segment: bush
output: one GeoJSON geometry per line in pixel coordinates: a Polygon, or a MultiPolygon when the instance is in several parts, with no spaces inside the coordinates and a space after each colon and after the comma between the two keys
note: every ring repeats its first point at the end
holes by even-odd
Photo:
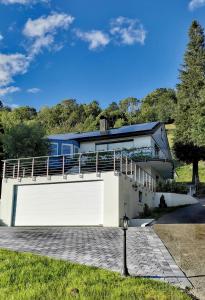
{"type": "Polygon", "coordinates": [[[156,189],[157,192],[164,192],[174,193],[187,194],[188,191],[187,186],[186,184],[182,183],[175,182],[174,180],[172,181],[162,182],[158,182],[156,189]]]}
{"type": "Polygon", "coordinates": [[[159,208],[163,208],[161,209],[167,208],[167,206],[164,195],[162,194],[160,198],[160,201],[159,208]]]}
{"type": "Polygon", "coordinates": [[[143,212],[143,216],[145,217],[149,217],[151,213],[151,211],[148,205],[146,204],[144,204],[143,212]]]}

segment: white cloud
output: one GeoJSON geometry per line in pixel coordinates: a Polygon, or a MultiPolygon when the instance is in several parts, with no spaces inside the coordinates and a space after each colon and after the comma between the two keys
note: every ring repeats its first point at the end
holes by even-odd
{"type": "Polygon", "coordinates": [[[21,89],[18,87],[13,86],[10,86],[6,87],[0,88],[0,96],[4,96],[8,94],[13,94],[11,93],[19,92],[21,89]]]}
{"type": "Polygon", "coordinates": [[[189,9],[192,10],[193,10],[200,7],[205,6],[205,0],[191,0],[189,3],[189,9]]]}
{"type": "Polygon", "coordinates": [[[124,17],[118,17],[118,18],[112,21],[111,24],[111,28],[110,32],[115,40],[120,44],[131,45],[135,44],[136,43],[144,44],[146,36],[146,32],[141,23],[136,19],[132,19],[124,17]]]}
{"type": "Polygon", "coordinates": [[[85,32],[80,30],[75,30],[76,36],[80,39],[89,43],[89,49],[91,50],[95,50],[95,49],[104,47],[108,45],[110,41],[110,39],[109,35],[99,30],[93,30],[85,32]]]}
{"type": "MultiPolygon", "coordinates": [[[[43,48],[49,48],[52,44],[52,48],[56,51],[62,47],[62,45],[55,45],[55,37],[57,30],[62,29],[67,29],[74,19],[71,15],[61,14],[54,13],[46,17],[44,16],[34,20],[29,19],[26,24],[23,31],[24,35],[29,39],[29,45],[27,48],[27,53],[25,54],[15,53],[17,54],[4,54],[0,53],[0,95],[4,95],[18,91],[19,91],[19,88],[9,85],[14,81],[13,78],[18,75],[26,73],[31,63],[37,54],[41,52],[43,48]]],[[[37,93],[39,90],[31,88],[29,92],[37,93]]]]}
{"type": "Polygon", "coordinates": [[[54,13],[48,16],[43,16],[39,18],[34,20],[28,19],[23,30],[23,33],[31,42],[29,54],[30,59],[31,59],[36,55],[44,48],[49,48],[54,42],[54,37],[59,29],[67,29],[72,22],[74,21],[74,17],[71,16],[63,13],[59,14],[60,13],[54,13]]]}
{"type": "Polygon", "coordinates": [[[49,2],[49,0],[0,0],[0,4],[7,4],[5,5],[16,4],[27,5],[34,4],[40,2],[49,2]]]}
{"type": "Polygon", "coordinates": [[[30,93],[35,94],[40,92],[41,90],[38,88],[34,88],[36,87],[28,89],[27,88],[27,92],[30,93]]]}
{"type": "Polygon", "coordinates": [[[1,54],[0,52],[0,87],[2,87],[6,86],[12,82],[13,82],[13,77],[19,74],[23,74],[26,73],[27,70],[29,65],[29,62],[26,56],[22,54],[17,53],[15,54],[1,54]]]}
{"type": "Polygon", "coordinates": [[[0,41],[3,40],[3,37],[0,33],[0,41]]]}

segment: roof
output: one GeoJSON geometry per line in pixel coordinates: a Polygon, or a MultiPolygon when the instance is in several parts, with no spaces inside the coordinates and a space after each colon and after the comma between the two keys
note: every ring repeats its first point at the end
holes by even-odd
{"type": "Polygon", "coordinates": [[[105,133],[100,132],[100,130],[96,131],[85,132],[79,133],[68,133],[62,134],[50,135],[49,134],[48,139],[55,140],[89,140],[116,137],[124,136],[139,135],[146,134],[154,132],[157,127],[162,123],[159,122],[152,122],[148,123],[145,123],[126,126],[121,127],[107,130],[105,133]]]}

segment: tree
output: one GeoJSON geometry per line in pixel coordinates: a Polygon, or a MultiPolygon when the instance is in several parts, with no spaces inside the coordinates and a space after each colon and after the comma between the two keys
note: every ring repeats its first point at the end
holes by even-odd
{"type": "Polygon", "coordinates": [[[180,82],[177,86],[177,99],[178,99],[175,117],[176,128],[174,136],[174,144],[175,154],[177,158],[185,162],[193,163],[193,174],[192,178],[195,183],[199,181],[198,166],[199,160],[204,159],[204,149],[196,139],[195,136],[197,126],[196,114],[199,109],[200,101],[200,95],[202,90],[205,86],[205,39],[203,29],[197,21],[193,21],[189,31],[189,42],[184,57],[184,63],[180,72],[180,82]]]}
{"type": "Polygon", "coordinates": [[[45,132],[43,128],[39,122],[35,121],[30,121],[26,123],[20,123],[11,127],[7,128],[1,138],[3,146],[3,150],[6,158],[30,157],[45,155],[47,155],[49,150],[49,144],[45,136],[45,132]]]}
{"type": "Polygon", "coordinates": [[[174,89],[160,88],[158,88],[149,94],[142,100],[141,111],[141,118],[143,122],[160,121],[167,123],[173,123],[174,119],[174,117],[173,112],[174,112],[177,101],[176,93],[174,89]]]}
{"type": "MultiPolygon", "coordinates": [[[[138,123],[138,122],[140,107],[141,101],[134,97],[129,97],[124,99],[123,99],[119,102],[119,106],[121,113],[121,117],[118,121],[117,119],[117,124],[130,124],[138,123]]],[[[116,124],[115,125],[116,127],[116,124]]]]}

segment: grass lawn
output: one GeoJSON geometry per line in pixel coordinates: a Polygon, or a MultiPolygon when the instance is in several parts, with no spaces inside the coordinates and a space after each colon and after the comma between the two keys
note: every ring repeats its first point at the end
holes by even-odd
{"type": "Polygon", "coordinates": [[[156,232],[163,241],[170,252],[179,266],[180,266],[194,286],[192,293],[196,295],[201,300],[205,299],[205,224],[176,224],[170,225],[162,224],[155,224],[154,228],[156,232]]]}
{"type": "MultiPolygon", "coordinates": [[[[192,165],[190,165],[184,164],[184,165],[177,167],[176,170],[177,175],[176,180],[178,182],[191,182],[192,180],[192,165]]],[[[170,147],[172,150],[173,145],[173,141],[175,126],[174,124],[168,124],[164,127],[166,127],[167,134],[170,147]]],[[[199,164],[199,174],[200,182],[205,182],[205,162],[200,161],[199,164]]]]}
{"type": "Polygon", "coordinates": [[[172,286],[165,283],[147,279],[135,278],[123,278],[117,273],[90,267],[74,264],[68,262],[52,259],[31,254],[20,253],[4,250],[0,250],[0,299],[11,300],[52,300],[79,299],[92,299],[94,300],[109,299],[118,300],[116,299],[141,300],[187,300],[191,298],[180,290],[172,286]]]}

